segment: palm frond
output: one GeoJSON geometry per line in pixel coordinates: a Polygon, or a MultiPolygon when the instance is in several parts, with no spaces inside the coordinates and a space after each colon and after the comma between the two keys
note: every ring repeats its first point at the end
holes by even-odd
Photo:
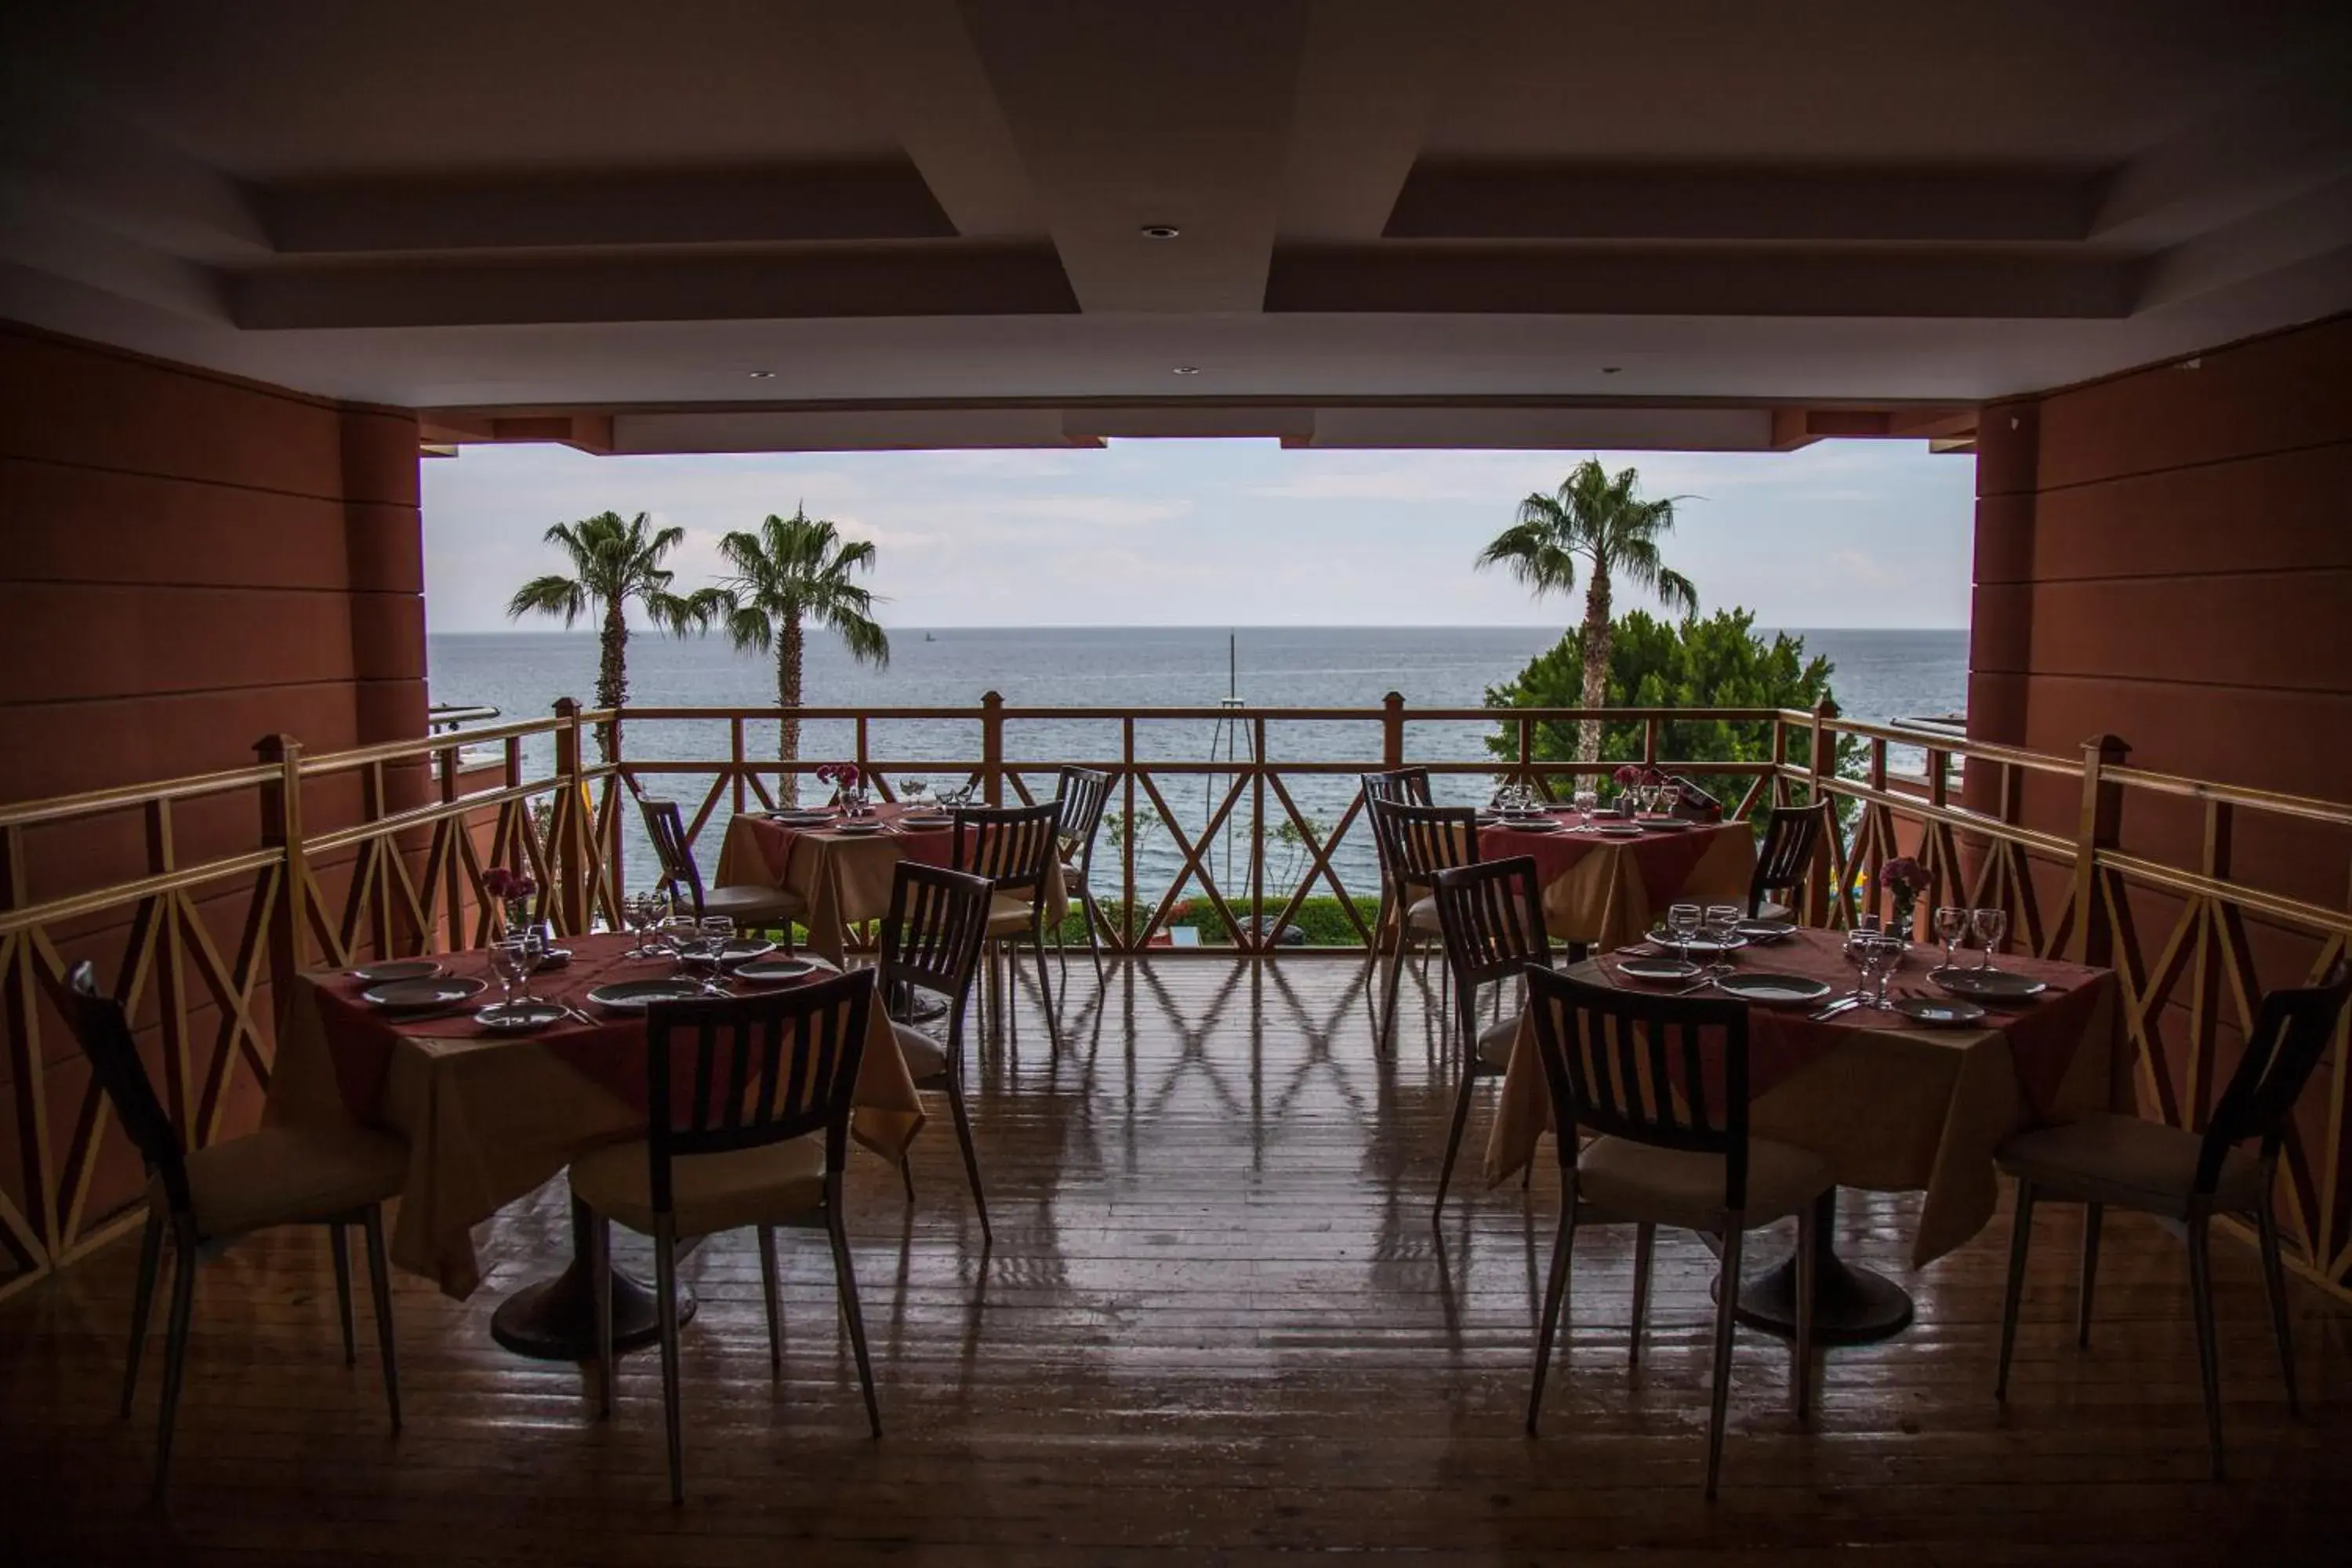
{"type": "Polygon", "coordinates": [[[526,583],[511,598],[506,610],[511,620],[533,614],[561,617],[568,630],[586,609],[587,595],[580,581],[557,574],[547,574],[526,583]]]}

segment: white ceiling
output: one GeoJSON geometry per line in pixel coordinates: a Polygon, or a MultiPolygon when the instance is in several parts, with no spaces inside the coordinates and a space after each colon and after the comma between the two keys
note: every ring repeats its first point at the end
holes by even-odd
{"type": "Polygon", "coordinates": [[[787,4],[410,0],[396,8],[260,0],[227,6],[87,0],[20,18],[0,84],[0,315],[310,391],[478,418],[532,410],[608,414],[621,450],[846,445],[1017,445],[1230,427],[1313,444],[1769,445],[1772,404],[1956,405],[2060,384],[2352,307],[2352,5],[2221,6],[2192,0],[1986,0],[1964,8],[1821,0],[1801,6],[1418,0],[799,0],[787,4]]]}

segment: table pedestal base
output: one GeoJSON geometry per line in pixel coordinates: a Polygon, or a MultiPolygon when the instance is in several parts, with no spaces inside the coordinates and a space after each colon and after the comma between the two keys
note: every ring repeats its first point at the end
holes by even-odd
{"type": "MultiPolygon", "coordinates": [[[[518,1289],[498,1307],[492,1318],[491,1336],[502,1348],[529,1358],[554,1361],[589,1362],[595,1359],[597,1348],[585,1206],[572,1200],[573,1255],[561,1274],[518,1289]]],[[[656,1298],[653,1288],[615,1267],[611,1275],[614,1354],[655,1343],[660,1335],[656,1298]]],[[[681,1326],[691,1319],[698,1304],[690,1289],[681,1282],[677,1287],[677,1316],[681,1326]]]]}
{"type": "MultiPolygon", "coordinates": [[[[1812,1327],[1814,1344],[1829,1346],[1874,1342],[1900,1333],[1913,1320],[1914,1303],[1904,1289],[1879,1272],[1840,1259],[1831,1244],[1836,1205],[1834,1188],[1817,1202],[1815,1216],[1815,1298],[1812,1327]]],[[[1796,1326],[1796,1258],[1793,1255],[1759,1274],[1742,1280],[1736,1318],[1743,1326],[1793,1341],[1796,1326]]]]}

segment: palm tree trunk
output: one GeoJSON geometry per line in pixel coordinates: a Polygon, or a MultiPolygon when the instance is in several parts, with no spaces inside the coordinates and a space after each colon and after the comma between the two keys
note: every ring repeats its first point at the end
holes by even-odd
{"type": "MultiPolygon", "coordinates": [[[[1596,562],[1589,582],[1585,615],[1581,631],[1582,685],[1580,706],[1596,710],[1606,706],[1608,667],[1614,639],[1611,618],[1611,584],[1606,569],[1596,562]]],[[[1604,726],[1599,718],[1590,718],[1580,721],[1577,760],[1589,763],[1598,762],[1604,726]]]]}
{"type": "Polygon", "coordinates": [[[780,780],[780,800],[786,805],[797,805],[799,778],[788,766],[799,760],[800,722],[796,712],[802,702],[803,659],[803,630],[798,610],[785,611],[777,642],[779,706],[787,711],[779,721],[778,751],[780,761],[788,764],[780,780]]]}
{"type": "MultiPolygon", "coordinates": [[[[607,603],[601,636],[600,663],[596,691],[596,707],[606,710],[617,710],[626,700],[625,648],[628,634],[623,605],[617,598],[607,603]]],[[[596,725],[596,738],[602,761],[609,763],[614,760],[618,738],[616,722],[608,721],[596,725]]]]}

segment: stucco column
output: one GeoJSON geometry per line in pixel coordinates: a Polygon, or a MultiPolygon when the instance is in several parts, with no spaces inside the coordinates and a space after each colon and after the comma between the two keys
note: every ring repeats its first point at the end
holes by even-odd
{"type": "MultiPolygon", "coordinates": [[[[1972,739],[2014,745],[2024,744],[2032,642],[2032,607],[2040,423],[2039,403],[2021,401],[1991,405],[1984,410],[1979,423],[1972,604],[1968,701],[1968,735],[1972,739]]],[[[1974,810],[1997,811],[2000,804],[1997,771],[1972,767],[1966,771],[1962,800],[1974,810]]]]}
{"type": "MultiPolygon", "coordinates": [[[[354,407],[340,415],[356,742],[362,745],[424,736],[427,701],[416,423],[413,415],[354,407]]],[[[424,802],[425,773],[421,765],[399,769],[386,783],[393,809],[424,802]]]]}

